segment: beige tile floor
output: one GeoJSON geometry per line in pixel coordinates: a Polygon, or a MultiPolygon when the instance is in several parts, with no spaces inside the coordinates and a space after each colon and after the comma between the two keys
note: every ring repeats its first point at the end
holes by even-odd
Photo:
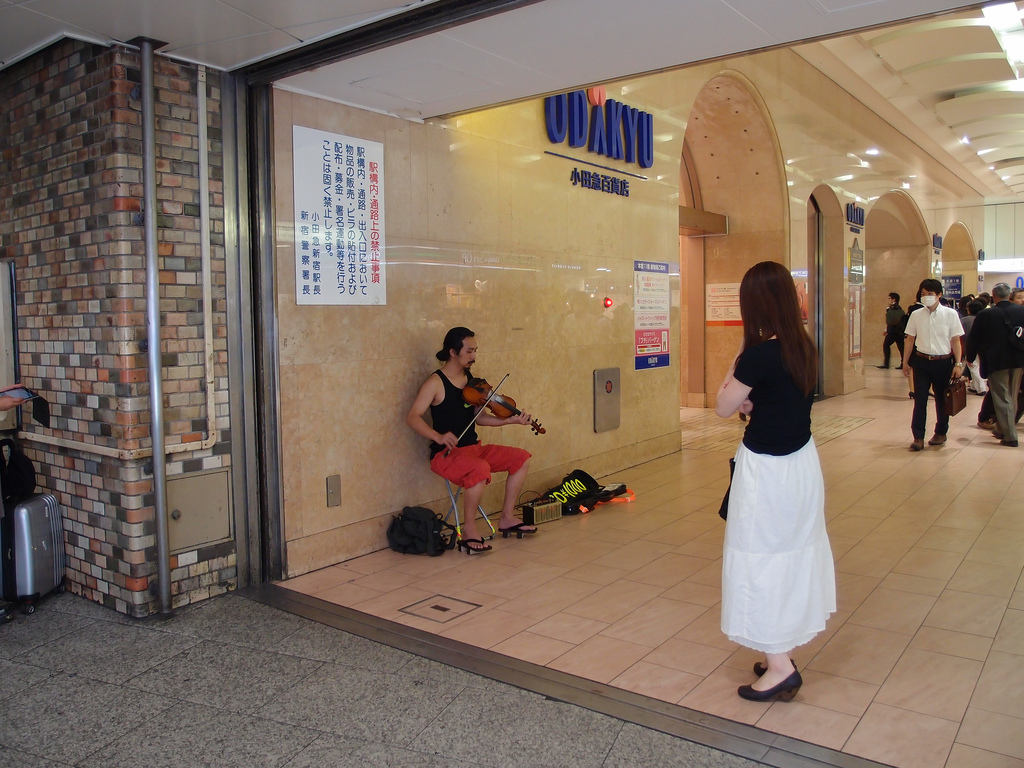
{"type": "Polygon", "coordinates": [[[603,479],[624,482],[637,494],[634,503],[600,506],[592,514],[545,523],[538,535],[521,540],[497,538],[490,554],[470,557],[452,552],[438,558],[404,556],[385,550],[291,580],[283,586],[332,602],[541,665],[902,768],[1024,768],[1024,450],[1003,447],[975,424],[980,398],[972,395],[967,410],[953,419],[948,445],[910,454],[910,404],[901,372],[871,370],[866,390],[815,405],[814,426],[827,487],[826,515],[837,568],[838,608],[822,634],[793,653],[806,683],[792,703],[755,704],[737,698],[735,687],[752,681],[751,666],[759,656],[726,640],[719,628],[721,550],[724,527],[716,512],[727,482],[727,461],[743,430],[739,421],[721,422],[707,411],[682,411],[683,451],[603,479]]]}

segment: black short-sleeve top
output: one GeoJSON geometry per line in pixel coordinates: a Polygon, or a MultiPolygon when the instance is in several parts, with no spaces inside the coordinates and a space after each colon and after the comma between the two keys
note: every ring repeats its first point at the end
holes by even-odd
{"type": "Polygon", "coordinates": [[[791,454],[803,447],[810,440],[810,413],[814,394],[805,397],[783,365],[780,342],[776,339],[771,339],[744,350],[738,359],[734,375],[737,380],[752,388],[749,397],[753,406],[743,438],[744,445],[755,453],[779,456],[791,454]]]}

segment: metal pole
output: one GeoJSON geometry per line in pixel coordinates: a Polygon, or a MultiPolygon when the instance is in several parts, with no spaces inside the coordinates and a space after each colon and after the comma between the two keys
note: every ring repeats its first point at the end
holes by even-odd
{"type": "Polygon", "coordinates": [[[157,214],[154,85],[154,52],[152,40],[143,40],[141,45],[142,59],[141,76],[142,84],[143,176],[144,190],[148,359],[151,411],[151,432],[153,456],[153,493],[154,501],[160,610],[161,614],[171,614],[171,588],[167,514],[162,386],[161,343],[158,249],[157,242],[157,214]]]}

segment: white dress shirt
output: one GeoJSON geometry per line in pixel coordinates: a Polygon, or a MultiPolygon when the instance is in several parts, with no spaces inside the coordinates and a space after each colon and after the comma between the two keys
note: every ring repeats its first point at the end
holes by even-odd
{"type": "Polygon", "coordinates": [[[963,330],[958,313],[952,308],[939,305],[933,311],[925,307],[910,314],[905,334],[916,337],[916,348],[919,353],[927,355],[951,355],[951,339],[963,335],[963,330]]]}

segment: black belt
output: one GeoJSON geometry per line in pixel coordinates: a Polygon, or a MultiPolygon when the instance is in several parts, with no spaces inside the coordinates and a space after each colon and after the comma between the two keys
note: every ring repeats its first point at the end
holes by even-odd
{"type": "Polygon", "coordinates": [[[917,352],[916,354],[921,357],[930,360],[944,360],[951,359],[952,355],[948,353],[944,355],[930,355],[917,352]]]}

